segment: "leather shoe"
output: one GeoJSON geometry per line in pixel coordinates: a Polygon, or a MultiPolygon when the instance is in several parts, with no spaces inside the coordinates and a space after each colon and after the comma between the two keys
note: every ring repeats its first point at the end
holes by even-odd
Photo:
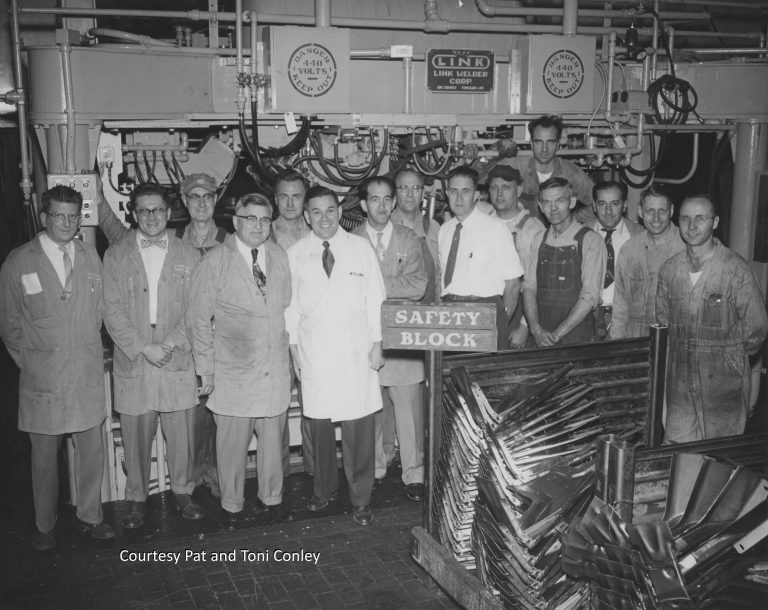
{"type": "Polygon", "coordinates": [[[406,486],[406,494],[409,500],[420,501],[424,498],[425,489],[424,484],[420,483],[413,483],[406,486]]]}
{"type": "Polygon", "coordinates": [[[126,529],[136,529],[140,527],[144,524],[145,502],[133,501],[129,501],[129,511],[127,516],[122,521],[122,526],[126,529]]]}
{"type": "Polygon", "coordinates": [[[357,506],[353,507],[353,520],[360,525],[366,526],[369,525],[372,520],[373,515],[369,505],[362,506],[357,506]]]}
{"type": "Polygon", "coordinates": [[[35,550],[40,551],[45,551],[51,549],[55,546],[55,527],[50,532],[44,533],[35,528],[35,532],[32,539],[32,545],[35,550]]]}
{"type": "Polygon", "coordinates": [[[373,488],[374,490],[379,488],[384,483],[385,479],[385,477],[380,477],[382,478],[374,478],[374,483],[373,488]]]}
{"type": "Polygon", "coordinates": [[[76,518],[75,522],[75,526],[78,531],[83,534],[88,533],[93,538],[99,540],[107,540],[115,538],[115,532],[111,525],[103,521],[97,524],[91,524],[76,518]]]}
{"type": "Polygon", "coordinates": [[[244,520],[244,514],[242,510],[237,512],[232,512],[225,510],[227,509],[222,508],[220,514],[220,520],[223,527],[228,530],[234,530],[238,524],[244,520]]]}
{"type": "Polygon", "coordinates": [[[320,498],[313,495],[306,505],[307,510],[314,512],[319,512],[327,509],[330,503],[338,499],[338,491],[332,493],[326,498],[320,498]]]}
{"type": "Polygon", "coordinates": [[[296,514],[292,511],[286,508],[283,502],[275,505],[265,505],[266,510],[273,516],[276,520],[286,522],[293,522],[296,518],[296,514]]]}
{"type": "Polygon", "coordinates": [[[182,514],[182,518],[189,520],[198,520],[204,517],[204,512],[202,507],[194,502],[189,494],[174,494],[177,508],[182,514]]]}

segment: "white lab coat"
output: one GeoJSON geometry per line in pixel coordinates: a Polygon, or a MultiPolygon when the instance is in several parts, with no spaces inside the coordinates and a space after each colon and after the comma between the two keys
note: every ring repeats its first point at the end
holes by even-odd
{"type": "Polygon", "coordinates": [[[311,418],[337,421],[354,420],[378,411],[382,406],[378,373],[369,367],[369,352],[373,343],[381,340],[381,305],[385,297],[385,288],[375,253],[367,239],[350,234],[340,228],[330,241],[330,248],[335,260],[331,278],[327,277],[322,265],[323,242],[312,232],[287,250],[292,281],[292,299],[285,315],[290,344],[299,346],[304,415],[311,418]]]}

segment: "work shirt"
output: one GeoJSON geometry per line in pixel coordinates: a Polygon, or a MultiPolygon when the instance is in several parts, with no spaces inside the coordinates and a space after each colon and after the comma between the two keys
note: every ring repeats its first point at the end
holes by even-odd
{"type": "MultiPolygon", "coordinates": [[[[614,253],[614,281],[609,286],[604,287],[601,293],[601,305],[612,307],[614,301],[615,279],[616,274],[615,269],[618,256],[622,248],[629,240],[633,236],[643,231],[642,227],[622,217],[611,235],[611,240],[614,253]]],[[[606,231],[598,220],[592,227],[595,232],[605,241],[606,231]]]]}
{"type": "Polygon", "coordinates": [[[278,245],[268,241],[259,246],[259,264],[266,277],[266,299],[253,278],[251,251],[235,234],[228,237],[223,246],[208,252],[192,275],[189,306],[185,316],[197,375],[214,375],[214,390],[206,404],[215,414],[242,417],[272,417],[283,413],[290,404],[290,382],[288,342],[284,314],[290,302],[290,278],[287,255],[278,245]],[[268,261],[268,268],[260,264],[268,261]]]}
{"type": "Polygon", "coordinates": [[[438,237],[440,226],[435,219],[419,216],[415,223],[405,216],[397,206],[393,211],[390,219],[392,223],[401,225],[411,229],[419,240],[422,250],[422,255],[428,280],[427,286],[422,302],[435,303],[442,287],[438,255],[438,237]],[[425,230],[425,223],[428,228],[425,230]]]}
{"type": "Polygon", "coordinates": [[[25,432],[54,435],[84,431],[100,425],[107,415],[104,394],[104,364],[101,331],[103,309],[102,286],[102,266],[95,248],[78,240],[70,241],[73,251],[72,292],[65,296],[61,280],[43,249],[41,234],[8,254],[0,272],[0,335],[10,355],[20,369],[18,413],[18,428],[25,432]]]}
{"type": "Polygon", "coordinates": [[[130,236],[109,247],[104,255],[104,275],[105,325],[114,342],[115,411],[129,415],[140,415],[153,410],[167,412],[191,408],[197,404],[197,385],[184,317],[189,300],[190,277],[200,260],[199,251],[166,232],[168,250],[161,270],[157,293],[157,320],[153,329],[150,322],[149,285],[138,241],[130,236]],[[170,361],[162,367],[152,366],[142,352],[150,343],[164,343],[174,347],[170,361]]]}
{"type": "MultiPolygon", "coordinates": [[[[379,263],[385,285],[386,299],[404,299],[419,301],[424,294],[428,280],[420,244],[413,231],[402,225],[395,225],[390,222],[385,228],[382,242],[386,242],[384,257],[379,263]]],[[[378,373],[381,386],[394,386],[415,384],[424,380],[424,355],[421,351],[399,350],[384,350],[385,363],[378,373]]],[[[378,232],[366,222],[363,231],[375,250],[378,232]]]]}
{"type": "Polygon", "coordinates": [[[310,227],[302,219],[300,235],[296,237],[293,231],[289,229],[288,224],[284,218],[280,216],[272,222],[272,236],[274,241],[286,251],[300,239],[311,232],[310,227]]]}
{"type": "Polygon", "coordinates": [[[385,298],[385,289],[376,254],[367,239],[348,233],[340,227],[328,243],[335,262],[329,278],[322,265],[323,241],[312,232],[287,250],[292,282],[291,302],[285,314],[290,344],[298,347],[305,417],[338,421],[358,419],[381,409],[382,403],[378,374],[369,366],[369,352],[375,342],[381,341],[381,304],[385,298]]]}
{"type": "MultiPolygon", "coordinates": [[[[590,230],[584,237],[582,243],[581,287],[577,298],[584,301],[592,308],[596,307],[599,302],[604,278],[607,253],[603,241],[595,232],[590,230]]],[[[542,231],[534,236],[531,242],[522,290],[537,293],[537,270],[539,248],[546,232],[542,231]]],[[[576,245],[575,234],[584,226],[574,220],[562,234],[556,236],[554,230],[549,230],[546,243],[551,246],[562,247],[576,245]]]]}
{"type": "Polygon", "coordinates": [[[686,248],[677,226],[671,224],[665,232],[652,237],[646,230],[632,237],[621,249],[616,259],[612,319],[609,335],[610,339],[616,339],[647,336],[651,325],[655,324],[656,294],[659,270],[663,262],[686,248]]]}
{"type": "MultiPolygon", "coordinates": [[[[475,208],[463,221],[454,271],[451,283],[442,289],[442,295],[451,294],[459,296],[491,297],[503,295],[506,281],[518,278],[524,274],[511,234],[499,220],[481,212],[475,208]]],[[[444,277],[449,254],[458,219],[454,217],[441,226],[438,237],[439,257],[441,276],[444,277]]]]}
{"type": "Polygon", "coordinates": [[[656,316],[659,324],[669,324],[669,355],[667,379],[667,414],[665,428],[665,441],[682,442],[715,438],[743,433],[749,405],[751,370],[748,357],[760,348],[768,332],[768,318],[762,293],[749,264],[715,239],[715,253],[703,266],[698,280],[694,286],[689,278],[692,269],[685,249],[662,264],[659,274],[656,302],[656,316]]]}
{"type": "Polygon", "coordinates": [[[534,236],[540,231],[544,231],[545,227],[543,223],[535,216],[531,215],[524,207],[518,205],[518,211],[514,216],[508,219],[503,219],[498,216],[495,209],[491,215],[499,219],[506,227],[512,236],[524,271],[528,264],[526,259],[529,256],[531,243],[534,236]]]}

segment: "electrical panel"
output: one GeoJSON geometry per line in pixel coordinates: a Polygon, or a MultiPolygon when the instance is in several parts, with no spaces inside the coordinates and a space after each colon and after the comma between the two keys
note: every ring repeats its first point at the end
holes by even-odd
{"type": "Polygon", "coordinates": [[[60,185],[69,187],[81,193],[83,198],[81,226],[98,226],[97,206],[98,202],[97,187],[97,175],[94,173],[83,173],[81,174],[52,174],[48,175],[47,182],[49,189],[60,185]]]}
{"type": "Polygon", "coordinates": [[[527,107],[526,112],[534,114],[545,113],[592,113],[594,109],[594,89],[596,38],[588,36],[529,35],[527,74],[527,107]]]}
{"type": "Polygon", "coordinates": [[[269,54],[267,59],[270,79],[268,86],[272,112],[329,113],[344,113],[350,111],[349,79],[350,69],[350,30],[335,28],[284,27],[269,27],[264,34],[265,47],[269,54]]]}

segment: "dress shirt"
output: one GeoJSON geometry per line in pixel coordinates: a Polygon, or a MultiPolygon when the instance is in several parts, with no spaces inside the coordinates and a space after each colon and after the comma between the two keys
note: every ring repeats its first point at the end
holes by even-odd
{"type": "MultiPolygon", "coordinates": [[[[582,266],[580,299],[585,301],[593,308],[598,305],[603,284],[606,264],[607,253],[603,239],[593,231],[589,231],[582,239],[582,266]]],[[[545,231],[541,231],[535,235],[531,242],[522,290],[529,290],[535,294],[537,290],[537,277],[536,270],[538,262],[538,253],[545,231]]],[[[550,230],[547,240],[548,245],[560,247],[576,244],[575,235],[584,226],[573,220],[570,226],[561,235],[555,235],[554,230],[550,230]]]]}
{"type": "MultiPolygon", "coordinates": [[[[63,258],[63,253],[60,249],[60,245],[52,241],[46,233],[40,233],[40,241],[43,251],[53,266],[57,276],[63,287],[66,287],[66,276],[63,258]]],[[[75,249],[73,241],[70,240],[64,247],[68,253],[74,270],[74,265],[75,249]]]]}
{"type": "MultiPolygon", "coordinates": [[[[250,271],[253,267],[252,249],[241,241],[237,235],[235,237],[235,242],[237,250],[245,262],[250,271]]],[[[266,277],[267,274],[267,265],[268,265],[266,248],[263,243],[256,249],[258,252],[257,261],[260,268],[266,277]]]]}
{"type": "MultiPolygon", "coordinates": [[[[605,306],[612,306],[614,300],[615,280],[615,270],[620,250],[625,243],[633,236],[628,229],[627,224],[623,217],[616,226],[612,234],[611,241],[614,251],[614,281],[607,287],[603,288],[601,295],[601,304],[605,306]]],[[[606,231],[598,220],[592,228],[605,240],[606,231]]]]}
{"type": "MultiPolygon", "coordinates": [[[[503,295],[506,281],[523,276],[523,269],[511,234],[500,220],[474,209],[462,222],[462,227],[454,271],[450,285],[442,288],[442,295],[489,297],[503,295]]],[[[454,217],[441,226],[439,233],[438,242],[441,276],[444,276],[454,233],[458,220],[454,217]]]]}
{"type": "Polygon", "coordinates": [[[383,244],[385,252],[389,245],[393,232],[392,223],[388,222],[384,229],[380,230],[375,229],[366,221],[366,232],[375,250],[378,242],[377,234],[382,233],[381,243],[383,244]]]}
{"type": "Polygon", "coordinates": [[[164,262],[168,249],[168,238],[167,233],[153,238],[153,241],[165,241],[164,247],[152,246],[144,248],[141,245],[142,239],[149,239],[137,230],[137,241],[139,250],[144,266],[147,277],[148,286],[149,308],[149,318],[150,324],[157,324],[157,318],[158,290],[158,285],[164,262]]]}
{"type": "Polygon", "coordinates": [[[538,232],[545,229],[544,225],[539,219],[532,215],[522,206],[518,205],[518,211],[512,218],[506,219],[499,218],[495,210],[491,216],[498,218],[507,228],[514,237],[516,247],[523,269],[526,269],[528,265],[526,260],[529,255],[531,241],[538,232]],[[518,226],[522,219],[527,213],[529,217],[522,229],[518,230],[518,226]]]}

